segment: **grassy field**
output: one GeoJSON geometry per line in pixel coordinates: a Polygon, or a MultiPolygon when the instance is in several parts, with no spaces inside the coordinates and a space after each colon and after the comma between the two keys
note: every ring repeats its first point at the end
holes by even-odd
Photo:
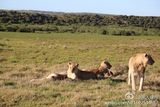
{"type": "Polygon", "coordinates": [[[160,65],[160,36],[110,36],[91,33],[74,33],[76,34],[68,33],[49,33],[51,34],[43,33],[14,33],[0,32],[0,107],[68,107],[84,107],[106,107],[109,103],[113,102],[113,105],[109,106],[142,106],[147,107],[154,106],[154,101],[160,102],[160,65]],[[70,61],[75,61],[79,63],[81,69],[88,69],[97,67],[103,59],[107,58],[111,64],[112,64],[113,68],[118,65],[127,65],[129,57],[138,52],[147,52],[151,54],[155,60],[156,63],[152,66],[148,66],[146,72],[146,76],[144,90],[146,91],[140,92],[136,92],[132,100],[128,100],[125,98],[125,94],[131,91],[131,87],[127,86],[127,82],[122,82],[114,81],[110,78],[105,80],[98,80],[76,81],[67,80],[59,81],[39,81],[31,82],[31,80],[35,78],[40,79],[45,77],[49,74],[53,72],[59,72],[67,70],[67,63],[70,61]],[[142,100],[141,105],[136,101],[142,100]],[[135,103],[131,102],[135,100],[135,103]]]}

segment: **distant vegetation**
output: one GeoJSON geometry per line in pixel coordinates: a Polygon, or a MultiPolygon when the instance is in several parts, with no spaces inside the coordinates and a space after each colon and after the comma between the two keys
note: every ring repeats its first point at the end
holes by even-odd
{"type": "Polygon", "coordinates": [[[100,33],[104,35],[124,35],[128,36],[137,35],[160,35],[160,17],[152,17],[132,16],[112,15],[99,14],[81,13],[57,13],[51,12],[31,11],[16,11],[0,10],[0,31],[19,32],[61,32],[59,33],[66,32],[76,33],[74,32],[82,33],[100,33]]]}

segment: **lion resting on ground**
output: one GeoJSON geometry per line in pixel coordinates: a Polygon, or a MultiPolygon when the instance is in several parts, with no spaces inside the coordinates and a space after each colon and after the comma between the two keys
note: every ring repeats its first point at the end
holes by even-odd
{"type": "Polygon", "coordinates": [[[144,77],[145,70],[148,64],[151,65],[155,64],[154,63],[154,61],[152,57],[150,57],[152,56],[146,53],[139,53],[133,56],[129,59],[129,63],[128,78],[128,85],[130,85],[132,81],[132,89],[133,91],[136,90],[135,83],[135,77],[139,76],[138,77],[140,81],[139,90],[140,91],[144,90],[143,89],[143,85],[144,77]]]}
{"type": "Polygon", "coordinates": [[[100,75],[102,79],[104,77],[106,73],[110,76],[112,75],[112,72],[108,70],[112,67],[111,64],[107,61],[102,61],[100,65],[97,69],[87,70],[89,71],[85,70],[81,70],[78,68],[79,64],[78,63],[70,62],[68,64],[67,77],[74,80],[75,79],[85,80],[92,79],[99,79],[99,77],[100,75]]]}

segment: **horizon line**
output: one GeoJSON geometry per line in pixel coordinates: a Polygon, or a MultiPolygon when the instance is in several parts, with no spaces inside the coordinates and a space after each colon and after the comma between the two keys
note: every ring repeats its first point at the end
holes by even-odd
{"type": "Polygon", "coordinates": [[[64,13],[68,14],[66,13],[75,14],[81,14],[79,13],[84,14],[94,14],[105,15],[120,16],[134,16],[149,17],[160,17],[160,15],[140,15],[126,14],[114,14],[110,13],[96,12],[85,12],[87,11],[81,12],[79,11],[75,12],[71,11],[73,12],[69,11],[60,11],[46,10],[31,9],[10,9],[0,8],[0,10],[13,11],[34,11],[37,12],[35,11],[39,12],[37,11],[42,12],[59,13],[64,13]]]}

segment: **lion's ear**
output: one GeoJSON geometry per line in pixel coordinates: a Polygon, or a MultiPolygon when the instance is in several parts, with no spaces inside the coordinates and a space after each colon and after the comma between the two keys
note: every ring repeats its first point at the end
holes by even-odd
{"type": "Polygon", "coordinates": [[[76,66],[78,67],[79,65],[77,62],[76,66]]]}
{"type": "Polygon", "coordinates": [[[149,54],[145,53],[145,57],[148,57],[148,55],[149,54]]]}
{"type": "Polygon", "coordinates": [[[71,62],[68,62],[68,66],[71,65],[71,62]]]}

